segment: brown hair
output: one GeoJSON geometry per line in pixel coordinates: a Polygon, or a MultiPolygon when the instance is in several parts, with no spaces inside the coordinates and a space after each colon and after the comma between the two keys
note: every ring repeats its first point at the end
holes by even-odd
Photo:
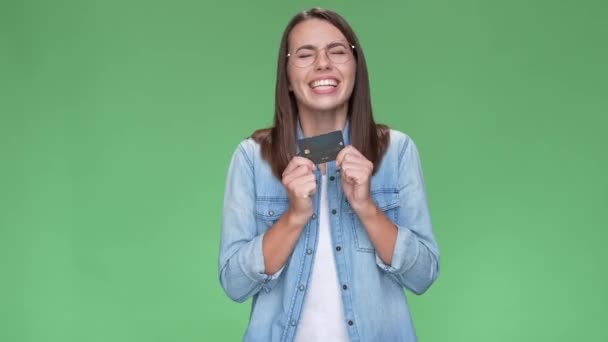
{"type": "Polygon", "coordinates": [[[375,123],[373,118],[368,75],[365,58],[357,37],[347,22],[338,14],[329,10],[318,8],[313,8],[306,11],[300,12],[291,19],[283,33],[279,50],[275,96],[275,113],[273,127],[257,130],[250,136],[261,145],[262,158],[269,162],[275,175],[280,179],[284,170],[295,154],[296,148],[297,113],[296,98],[288,89],[287,60],[289,34],[296,25],[308,19],[318,19],[327,21],[339,29],[349,42],[355,46],[354,53],[356,64],[355,84],[349,101],[347,118],[350,122],[350,143],[373,163],[375,173],[387,148],[389,141],[389,130],[388,126],[375,123]]]}

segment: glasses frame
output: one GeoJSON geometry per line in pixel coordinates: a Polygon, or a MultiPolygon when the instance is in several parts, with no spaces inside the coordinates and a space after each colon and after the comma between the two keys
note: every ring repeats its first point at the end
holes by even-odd
{"type": "Polygon", "coordinates": [[[305,68],[309,67],[317,62],[319,55],[321,50],[325,50],[325,55],[328,61],[335,64],[342,64],[346,63],[355,58],[355,50],[356,46],[347,41],[340,40],[334,41],[329,43],[324,47],[320,49],[315,49],[315,54],[314,58],[311,63],[304,66],[299,66],[293,61],[290,62],[291,58],[289,57],[293,57],[292,53],[288,52],[285,57],[288,59],[288,63],[291,63],[294,67],[301,68],[305,68]],[[352,58],[350,58],[346,61],[342,62],[335,62],[329,57],[328,50],[329,46],[336,43],[346,43],[346,45],[350,47],[350,51],[352,58]]]}

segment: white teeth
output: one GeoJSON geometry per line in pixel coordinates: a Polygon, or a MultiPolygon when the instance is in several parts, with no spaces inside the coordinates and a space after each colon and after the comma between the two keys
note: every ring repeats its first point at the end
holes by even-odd
{"type": "Polygon", "coordinates": [[[314,88],[321,86],[333,86],[333,87],[337,86],[338,82],[336,80],[330,79],[326,79],[322,80],[318,80],[311,83],[311,87],[314,88]]]}

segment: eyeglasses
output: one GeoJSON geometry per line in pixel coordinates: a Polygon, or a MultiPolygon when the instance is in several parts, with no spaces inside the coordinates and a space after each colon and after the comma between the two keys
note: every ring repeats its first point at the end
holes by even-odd
{"type": "Polygon", "coordinates": [[[292,64],[297,67],[304,68],[314,64],[317,60],[321,50],[325,50],[325,54],[329,61],[333,63],[342,64],[347,62],[353,59],[355,46],[345,41],[336,41],[328,44],[325,48],[319,49],[311,45],[305,45],[299,48],[293,53],[288,53],[287,57],[292,64]]]}

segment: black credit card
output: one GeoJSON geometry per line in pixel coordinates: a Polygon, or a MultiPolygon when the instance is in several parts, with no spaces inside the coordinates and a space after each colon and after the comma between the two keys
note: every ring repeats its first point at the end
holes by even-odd
{"type": "Polygon", "coordinates": [[[298,141],[299,152],[297,156],[305,157],[317,164],[324,163],[335,160],[338,154],[344,147],[342,131],[335,131],[329,133],[307,138],[304,138],[298,141]]]}

